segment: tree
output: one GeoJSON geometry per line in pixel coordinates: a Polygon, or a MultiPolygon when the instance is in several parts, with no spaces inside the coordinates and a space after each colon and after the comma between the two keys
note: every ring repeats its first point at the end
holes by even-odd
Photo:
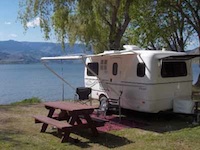
{"type": "Polygon", "coordinates": [[[138,8],[137,15],[138,16],[142,16],[135,19],[137,26],[137,28],[135,28],[131,29],[133,35],[135,35],[133,38],[133,42],[138,44],[144,47],[151,47],[151,49],[160,49],[164,47],[170,50],[179,51],[184,51],[184,50],[188,43],[187,43],[193,33],[194,30],[188,25],[184,16],[179,12],[171,8],[166,1],[161,1],[157,0],[151,1],[153,0],[148,0],[144,3],[139,5],[141,8],[138,8]],[[143,8],[145,8],[145,11],[142,11],[142,7],[143,8]]]}
{"type": "Polygon", "coordinates": [[[27,0],[25,1],[21,0],[20,5],[19,17],[26,30],[27,28],[27,23],[36,17],[40,17],[40,26],[42,30],[45,34],[45,38],[49,40],[49,33],[53,30],[57,36],[59,41],[63,43],[67,40],[72,44],[77,41],[92,45],[96,52],[101,52],[106,49],[114,49],[119,50],[122,46],[122,40],[126,30],[131,20],[130,13],[131,8],[134,6],[135,2],[132,0],[27,0]]]}
{"type": "Polygon", "coordinates": [[[155,49],[160,49],[163,47],[165,47],[165,43],[163,41],[162,36],[165,35],[166,37],[166,32],[164,32],[163,28],[160,23],[164,19],[159,16],[160,13],[159,12],[161,9],[157,7],[157,3],[155,1],[151,0],[146,0],[144,4],[144,2],[140,2],[137,8],[137,10],[135,14],[135,16],[139,16],[132,20],[132,23],[136,25],[135,26],[131,26],[130,29],[127,30],[131,33],[128,33],[133,35],[132,39],[132,43],[136,43],[136,44],[146,48],[155,49]]]}
{"type": "Polygon", "coordinates": [[[200,45],[200,1],[198,0],[167,0],[166,3],[168,3],[169,6],[176,11],[180,13],[181,13],[181,14],[186,20],[188,24],[189,25],[195,30],[198,36],[199,42],[200,45]]]}
{"type": "Polygon", "coordinates": [[[93,50],[97,53],[101,52],[107,49],[116,50],[121,49],[123,44],[133,44],[145,47],[150,47],[153,49],[160,49],[164,47],[168,49],[179,51],[183,51],[187,45],[188,41],[195,31],[198,33],[200,42],[200,18],[199,14],[200,2],[199,0],[167,0],[163,1],[159,0],[21,0],[19,15],[20,19],[26,30],[27,28],[27,23],[36,17],[40,17],[40,26],[44,34],[46,39],[49,39],[51,33],[54,32],[58,38],[58,41],[64,45],[64,41],[69,41],[72,45],[76,42],[81,42],[92,46],[93,50]]]}
{"type": "Polygon", "coordinates": [[[177,51],[184,51],[188,43],[187,43],[190,39],[193,34],[194,34],[194,30],[187,22],[185,17],[179,11],[172,9],[174,8],[169,7],[169,5],[163,1],[160,1],[160,7],[163,7],[165,11],[163,15],[166,16],[164,20],[166,20],[166,28],[165,32],[171,33],[169,34],[168,34],[167,38],[163,37],[165,40],[169,49],[177,51]]]}

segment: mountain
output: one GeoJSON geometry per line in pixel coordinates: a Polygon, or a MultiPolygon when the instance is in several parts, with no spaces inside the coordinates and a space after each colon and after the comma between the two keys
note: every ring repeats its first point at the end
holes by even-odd
{"type": "Polygon", "coordinates": [[[63,50],[61,45],[56,43],[40,42],[21,42],[10,40],[8,41],[0,41],[0,63],[35,63],[40,62],[40,58],[46,56],[54,56],[70,54],[83,53],[85,52],[86,48],[86,46],[82,44],[76,44],[72,47],[71,48],[67,42],[65,45],[65,50],[63,50]]]}

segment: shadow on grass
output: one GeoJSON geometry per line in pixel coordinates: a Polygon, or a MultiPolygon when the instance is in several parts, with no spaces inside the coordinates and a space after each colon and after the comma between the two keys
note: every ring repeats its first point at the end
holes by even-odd
{"type": "MultiPolygon", "coordinates": [[[[18,135],[16,136],[21,135],[25,135],[25,133],[21,131],[11,130],[13,129],[8,130],[4,129],[3,132],[1,129],[0,134],[0,143],[3,143],[7,145],[7,148],[11,148],[15,147],[16,149],[20,148],[20,149],[26,145],[30,144],[29,141],[22,141],[15,136],[18,135]]],[[[0,147],[2,146],[1,144],[0,147]]]]}
{"type": "MultiPolygon", "coordinates": [[[[81,148],[90,148],[92,147],[91,144],[98,144],[104,146],[108,148],[119,148],[119,147],[133,143],[135,142],[133,141],[131,141],[124,137],[122,137],[106,132],[99,132],[99,135],[95,137],[96,136],[92,136],[92,134],[90,130],[88,129],[84,129],[74,133],[70,134],[70,138],[68,142],[81,148]],[[72,138],[72,134],[76,134],[73,136],[72,138]],[[81,136],[82,137],[77,137],[77,136],[81,136]],[[76,138],[73,137],[75,136],[76,138]],[[84,141],[83,139],[84,137],[84,141]]],[[[60,138],[60,135],[59,137],[56,131],[54,132],[47,132],[45,133],[51,134],[55,136],[60,138]]]]}
{"type": "MultiPolygon", "coordinates": [[[[170,112],[152,114],[150,113],[144,113],[128,110],[122,110],[123,118],[122,116],[121,122],[119,119],[117,115],[113,115],[107,116],[106,117],[109,121],[110,126],[112,131],[113,123],[114,125],[114,130],[119,130],[125,128],[136,128],[148,131],[154,131],[152,132],[162,133],[175,131],[180,130],[186,128],[191,128],[196,126],[192,125],[193,120],[193,116],[189,115],[183,115],[177,114],[170,112]],[[110,117],[110,116],[114,116],[115,117],[110,117]]],[[[98,137],[96,137],[92,136],[91,131],[85,130],[81,130],[77,132],[75,132],[76,136],[75,137],[78,135],[82,137],[80,138],[72,138],[71,133],[69,142],[73,144],[82,148],[90,148],[92,143],[97,144],[104,146],[108,148],[118,148],[122,146],[134,143],[134,140],[130,140],[124,137],[118,136],[106,131],[99,131],[100,133],[98,137]],[[88,140],[83,140],[82,138],[86,138],[88,140]]],[[[49,132],[49,134],[53,134],[54,136],[58,136],[56,131],[54,132],[49,132]]]]}

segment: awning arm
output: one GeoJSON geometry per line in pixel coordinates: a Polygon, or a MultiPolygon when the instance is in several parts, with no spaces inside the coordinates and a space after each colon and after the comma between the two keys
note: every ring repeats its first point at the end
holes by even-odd
{"type": "Polygon", "coordinates": [[[43,65],[50,71],[60,79],[70,87],[75,91],[76,91],[76,88],[74,87],[62,77],[58,74],[51,68],[43,61],[42,60],[43,65]]]}

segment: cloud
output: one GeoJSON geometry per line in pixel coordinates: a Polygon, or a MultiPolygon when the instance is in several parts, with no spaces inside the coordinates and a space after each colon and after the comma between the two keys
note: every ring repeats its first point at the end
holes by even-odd
{"type": "Polygon", "coordinates": [[[38,17],[34,19],[34,20],[27,23],[27,27],[36,27],[40,25],[40,18],[38,17]]]}
{"type": "Polygon", "coordinates": [[[18,36],[15,34],[10,34],[9,37],[12,38],[16,38],[18,36]]]}
{"type": "Polygon", "coordinates": [[[7,21],[3,23],[6,25],[10,25],[12,23],[7,21]]]}

